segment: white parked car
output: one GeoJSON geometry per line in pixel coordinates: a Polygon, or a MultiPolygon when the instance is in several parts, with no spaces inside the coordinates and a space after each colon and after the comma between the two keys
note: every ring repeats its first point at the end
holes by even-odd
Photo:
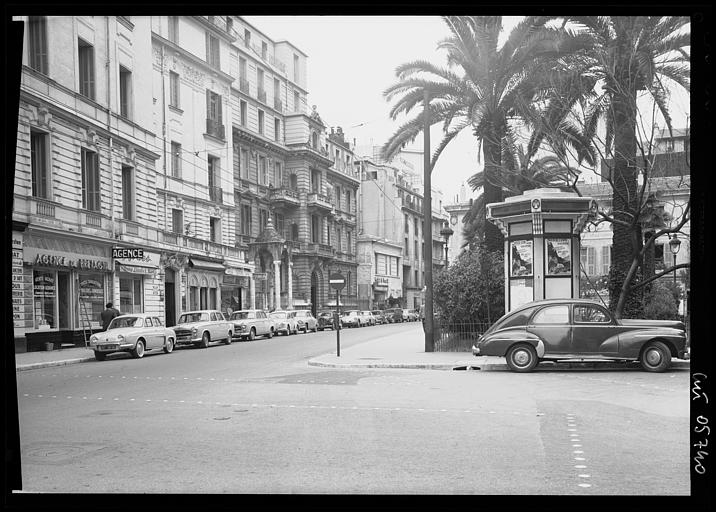
{"type": "Polygon", "coordinates": [[[231,343],[234,329],[233,324],[226,319],[221,311],[215,310],[198,310],[196,311],[189,311],[181,314],[174,328],[177,337],[176,341],[177,345],[189,345],[200,346],[207,349],[212,341],[223,341],[227,344],[231,343]]]}
{"type": "Polygon", "coordinates": [[[265,336],[268,338],[272,338],[275,332],[274,321],[262,310],[243,310],[235,311],[231,314],[229,320],[234,324],[234,337],[242,339],[254,340],[258,336],[265,336]]]}
{"type": "Polygon", "coordinates": [[[305,310],[297,310],[295,312],[294,311],[298,326],[298,330],[302,330],[306,334],[309,330],[317,333],[317,322],[316,318],[312,315],[311,311],[305,310]]]}
{"type": "Polygon", "coordinates": [[[173,329],[165,327],[162,321],[156,316],[145,314],[129,314],[115,317],[111,322],[107,330],[90,336],[90,348],[94,351],[95,357],[98,361],[104,361],[108,353],[121,352],[130,352],[136,359],[144,356],[146,350],[152,350],[163,349],[166,354],[172,352],[175,344],[176,335],[173,329]]]}
{"type": "Polygon", "coordinates": [[[274,321],[276,334],[282,333],[286,335],[294,334],[298,334],[298,325],[295,313],[294,311],[276,311],[269,314],[269,317],[274,321]]]}
{"type": "Polygon", "coordinates": [[[365,310],[367,311],[360,311],[360,315],[365,325],[374,326],[377,322],[375,317],[371,311],[365,310]]]}
{"type": "Polygon", "coordinates": [[[360,314],[360,311],[356,310],[344,311],[340,317],[341,327],[362,327],[365,323],[360,314]]]}

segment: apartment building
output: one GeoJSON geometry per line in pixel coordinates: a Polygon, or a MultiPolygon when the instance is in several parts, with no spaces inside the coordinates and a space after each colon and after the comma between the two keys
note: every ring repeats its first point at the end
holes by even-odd
{"type": "Polygon", "coordinates": [[[182,311],[198,308],[318,308],[328,301],[328,272],[343,271],[347,279],[346,294],[355,301],[357,272],[355,241],[357,179],[349,145],[337,134],[327,138],[326,127],[315,108],[308,114],[306,107],[307,56],[287,41],[274,41],[240,17],[220,16],[75,17],[17,17],[27,26],[24,44],[13,217],[13,307],[16,344],[34,350],[47,342],[81,344],[91,330],[99,329],[99,313],[110,300],[123,312],[152,312],[172,326],[182,311]]]}
{"type": "Polygon", "coordinates": [[[73,17],[21,17],[14,20],[25,23],[23,66],[21,76],[12,221],[12,271],[13,323],[16,346],[82,343],[84,331],[99,328],[99,314],[109,300],[125,312],[145,311],[164,316],[163,277],[160,250],[143,243],[144,253],[113,253],[113,248],[132,247],[148,238],[147,226],[153,225],[158,215],[155,184],[156,164],[161,154],[154,129],[152,97],[138,92],[152,90],[151,31],[150,18],[81,16],[73,17]]]}
{"type": "MultiPolygon", "coordinates": [[[[359,298],[381,304],[389,298],[400,298],[403,307],[414,308],[420,307],[424,298],[424,266],[425,242],[423,234],[423,201],[421,177],[405,169],[398,168],[399,163],[390,165],[374,163],[370,158],[362,158],[360,163],[362,180],[360,193],[362,234],[360,243],[374,248],[375,250],[363,247],[358,251],[362,258],[370,257],[370,261],[362,259],[358,264],[373,267],[380,265],[377,260],[397,256],[390,251],[380,252],[381,248],[376,246],[376,241],[382,240],[398,244],[401,248],[398,265],[398,277],[401,285],[400,290],[390,288],[394,275],[390,274],[379,277],[388,277],[388,297],[385,296],[384,280],[379,287],[374,279],[370,284],[364,283],[359,298]]],[[[445,266],[444,251],[444,240],[439,233],[448,217],[442,211],[442,196],[439,190],[433,189],[432,198],[432,235],[429,247],[432,253],[434,271],[445,266]]]]}

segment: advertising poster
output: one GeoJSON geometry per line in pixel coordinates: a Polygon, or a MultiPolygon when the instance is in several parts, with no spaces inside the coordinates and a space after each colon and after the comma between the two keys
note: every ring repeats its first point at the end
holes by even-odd
{"type": "Polygon", "coordinates": [[[572,266],[571,265],[571,240],[568,238],[553,238],[547,240],[546,248],[547,252],[546,258],[547,264],[547,275],[552,276],[558,276],[562,275],[567,276],[571,275],[572,266]]]}
{"type": "Polygon", "coordinates": [[[510,280],[510,311],[522,305],[534,300],[534,281],[531,277],[526,279],[518,279],[510,280]]]}
{"type": "Polygon", "coordinates": [[[533,272],[533,240],[516,240],[511,242],[510,275],[512,277],[532,276],[533,272]]]}

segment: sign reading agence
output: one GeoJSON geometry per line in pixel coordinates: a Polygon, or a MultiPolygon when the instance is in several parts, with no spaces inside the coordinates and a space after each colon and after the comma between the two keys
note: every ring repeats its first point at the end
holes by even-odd
{"type": "Polygon", "coordinates": [[[114,248],[112,250],[112,258],[133,259],[144,259],[144,254],[143,249],[114,248]]]}

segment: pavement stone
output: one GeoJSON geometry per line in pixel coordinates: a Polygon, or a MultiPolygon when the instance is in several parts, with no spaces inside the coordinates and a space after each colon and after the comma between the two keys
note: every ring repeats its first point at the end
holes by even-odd
{"type": "MultiPolygon", "coordinates": [[[[508,370],[504,358],[487,356],[474,357],[469,352],[424,352],[424,334],[420,322],[397,334],[387,334],[378,326],[367,328],[374,330],[376,335],[374,339],[349,347],[342,347],[340,358],[334,351],[309,359],[308,365],[318,367],[349,368],[391,368],[445,370],[470,370],[493,371],[508,370]]],[[[15,353],[16,371],[21,371],[96,361],[92,349],[78,347],[50,351],[15,353]]],[[[631,366],[624,363],[581,363],[577,362],[559,363],[540,363],[540,368],[551,366],[573,368],[627,368],[631,366]]],[[[671,368],[690,368],[689,360],[673,359],[671,368]]]]}

